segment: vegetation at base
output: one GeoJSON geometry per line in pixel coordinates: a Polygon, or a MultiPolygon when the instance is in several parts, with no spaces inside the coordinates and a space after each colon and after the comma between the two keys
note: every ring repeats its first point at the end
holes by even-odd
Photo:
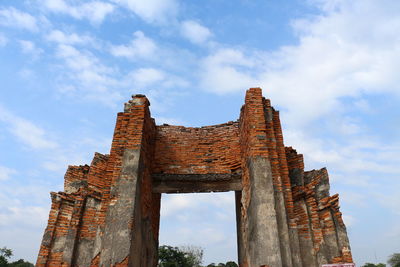
{"type": "Polygon", "coordinates": [[[177,266],[184,267],[196,267],[200,265],[195,265],[196,259],[194,259],[194,255],[188,254],[190,253],[185,252],[177,247],[167,246],[160,246],[159,249],[158,253],[159,258],[158,265],[160,267],[179,267],[177,266]]]}
{"type": "Polygon", "coordinates": [[[203,256],[203,249],[199,247],[191,246],[180,247],[175,247],[163,245],[159,247],[159,257],[158,266],[161,267],[239,267],[234,261],[229,261],[225,263],[220,263],[218,264],[212,263],[206,266],[202,266],[203,256]]]}
{"type": "Polygon", "coordinates": [[[34,265],[32,263],[25,261],[22,259],[10,263],[9,260],[9,258],[13,255],[12,250],[7,248],[8,247],[2,247],[4,248],[0,248],[0,267],[34,267],[34,265]]]}
{"type": "Polygon", "coordinates": [[[391,267],[400,267],[400,253],[395,253],[393,254],[389,257],[389,258],[388,262],[391,267]]]}
{"type": "MultiPolygon", "coordinates": [[[[219,264],[211,263],[206,266],[200,265],[202,264],[203,256],[204,252],[202,248],[193,246],[175,247],[163,245],[159,247],[159,257],[158,266],[161,267],[238,267],[238,264],[232,261],[229,261],[225,263],[217,263],[219,264]]],[[[32,263],[25,261],[22,259],[13,262],[9,262],[9,260],[13,254],[12,250],[7,248],[8,247],[0,248],[0,267],[35,267],[32,263]]],[[[389,257],[388,264],[392,267],[400,267],[400,253],[394,253],[389,257]]],[[[386,264],[382,263],[375,264],[373,263],[365,263],[362,267],[386,267],[386,264]]]]}
{"type": "MultiPolygon", "coordinates": [[[[390,256],[389,257],[388,263],[390,267],[400,267],[400,253],[395,253],[390,256]]],[[[371,263],[367,263],[360,267],[386,267],[386,264],[381,263],[375,264],[371,263]]]]}
{"type": "Polygon", "coordinates": [[[212,263],[206,266],[207,267],[238,267],[238,266],[235,262],[231,261],[228,262],[224,264],[225,263],[220,263],[217,265],[214,263],[212,263]]]}

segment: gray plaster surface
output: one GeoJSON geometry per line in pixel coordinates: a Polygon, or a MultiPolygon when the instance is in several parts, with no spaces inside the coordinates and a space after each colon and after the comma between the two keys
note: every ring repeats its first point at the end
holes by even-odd
{"type": "Polygon", "coordinates": [[[110,266],[121,262],[127,257],[128,257],[131,250],[133,224],[132,222],[136,205],[138,180],[140,179],[140,150],[125,149],[122,161],[122,168],[120,176],[111,190],[111,201],[107,212],[104,233],[102,243],[102,251],[100,259],[100,266],[110,266]]]}
{"type": "Polygon", "coordinates": [[[275,267],[281,267],[282,265],[278,228],[276,217],[274,192],[270,162],[266,158],[260,157],[253,157],[247,160],[250,177],[250,193],[251,197],[248,209],[247,221],[248,233],[248,245],[249,265],[254,266],[267,265],[275,267]]]}

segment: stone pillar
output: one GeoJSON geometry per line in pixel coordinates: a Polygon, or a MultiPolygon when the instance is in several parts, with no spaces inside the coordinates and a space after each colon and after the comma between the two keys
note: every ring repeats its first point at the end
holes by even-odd
{"type": "Polygon", "coordinates": [[[322,220],[324,225],[323,232],[324,244],[324,248],[326,256],[326,258],[330,260],[341,255],[338,244],[338,240],[337,238],[335,226],[332,216],[330,208],[325,208],[321,213],[322,220]]]}
{"type": "Polygon", "coordinates": [[[274,181],[277,177],[273,177],[274,174],[271,167],[271,155],[269,155],[269,149],[274,149],[268,139],[271,134],[271,129],[267,130],[267,123],[265,114],[264,103],[260,88],[251,88],[246,93],[245,105],[242,107],[239,126],[240,130],[240,140],[242,155],[242,179],[243,186],[241,204],[241,221],[242,239],[240,260],[239,265],[249,267],[265,265],[277,267],[283,267],[276,208],[280,208],[275,196],[274,181]]]}
{"type": "Polygon", "coordinates": [[[40,267],[45,266],[49,260],[50,255],[54,238],[54,234],[57,226],[61,205],[61,199],[56,193],[52,192],[51,195],[52,204],[49,216],[48,224],[45,230],[40,248],[39,254],[37,259],[36,266],[40,267]]]}
{"type": "Polygon", "coordinates": [[[284,146],[282,144],[278,143],[277,132],[275,128],[274,121],[273,109],[271,106],[270,101],[263,98],[264,106],[264,115],[266,126],[266,141],[268,149],[268,155],[270,163],[273,180],[275,203],[275,212],[276,210],[278,228],[279,232],[280,248],[282,259],[282,266],[293,266],[292,262],[288,226],[288,218],[287,220],[288,211],[285,204],[288,200],[284,195],[284,188],[282,180],[283,176],[280,159],[280,154],[278,150],[278,145],[284,146]]]}
{"type": "Polygon", "coordinates": [[[70,226],[67,233],[66,238],[64,245],[63,252],[63,263],[67,264],[67,266],[72,266],[74,265],[75,248],[78,235],[79,231],[79,227],[81,220],[83,210],[85,201],[85,197],[78,197],[74,202],[74,207],[72,213],[72,217],[70,222],[70,226]]]}
{"type": "Polygon", "coordinates": [[[299,220],[298,219],[299,229],[299,239],[300,247],[302,262],[303,266],[312,267],[318,267],[317,260],[315,256],[313,244],[313,240],[311,223],[309,219],[310,217],[306,203],[305,199],[301,199],[295,202],[296,210],[299,220]]]}
{"type": "MultiPolygon", "coordinates": [[[[297,267],[303,267],[301,261],[300,246],[298,236],[297,225],[294,212],[294,205],[291,184],[289,176],[289,171],[285,148],[283,140],[283,135],[280,120],[279,111],[274,110],[271,106],[272,111],[273,121],[274,135],[276,142],[276,150],[279,161],[279,170],[281,178],[282,187],[284,198],[284,202],[286,210],[286,223],[288,228],[288,232],[289,240],[287,240],[286,247],[289,243],[291,262],[288,259],[286,262],[286,266],[297,267]]],[[[267,101],[269,107],[271,102],[267,101]]],[[[281,248],[284,244],[281,244],[281,248]]]]}
{"type": "Polygon", "coordinates": [[[273,185],[271,168],[268,160],[261,157],[255,157],[248,160],[249,175],[250,181],[250,202],[247,211],[248,250],[250,266],[256,266],[265,265],[277,267],[283,266],[280,245],[278,225],[276,217],[274,188],[273,185]]]}
{"type": "Polygon", "coordinates": [[[113,158],[114,154],[123,154],[115,161],[121,164],[113,174],[118,176],[112,178],[109,204],[106,215],[99,266],[127,266],[156,267],[157,261],[160,194],[152,194],[151,166],[154,150],[154,141],[155,127],[154,120],[151,119],[148,107],[150,102],[142,95],[136,95],[125,107],[124,115],[118,118],[127,122],[120,122],[121,128],[114,134],[120,138],[114,137],[115,145],[112,149],[110,157],[113,158]]]}
{"type": "MultiPolygon", "coordinates": [[[[111,190],[111,201],[107,212],[102,244],[102,251],[100,261],[100,266],[110,266],[127,261],[131,250],[140,250],[141,245],[138,236],[141,234],[140,229],[140,181],[141,177],[140,168],[140,150],[132,150],[126,149],[123,155],[121,175],[111,190]]],[[[131,266],[139,266],[139,264],[131,266]]]]}
{"type": "Polygon", "coordinates": [[[348,263],[352,263],[353,261],[351,251],[350,244],[347,233],[346,227],[343,221],[341,213],[338,209],[339,209],[338,199],[336,199],[333,210],[334,212],[332,215],[335,225],[338,243],[338,246],[341,253],[342,259],[343,262],[348,263]]]}

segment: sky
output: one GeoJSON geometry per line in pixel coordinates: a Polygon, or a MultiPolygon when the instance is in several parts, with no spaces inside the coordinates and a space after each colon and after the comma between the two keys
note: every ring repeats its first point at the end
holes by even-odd
{"type": "MultiPolygon", "coordinates": [[[[251,87],[263,87],[263,93],[281,113],[285,144],[304,154],[306,170],[328,167],[331,184],[331,194],[338,193],[355,261],[359,265],[369,262],[385,262],[390,254],[400,251],[400,118],[400,0],[204,0],[200,1],[164,0],[41,0],[0,0],[0,224],[0,247],[7,246],[13,250],[15,259],[23,258],[35,262],[50,208],[50,191],[61,191],[67,166],[89,164],[95,152],[109,153],[117,112],[123,111],[123,103],[129,100],[132,94],[144,94],[150,98],[152,115],[157,122],[188,126],[212,125],[238,119],[246,90],[251,87]]],[[[236,230],[233,193],[162,195],[160,243],[174,246],[191,245],[203,247],[205,251],[204,263],[236,260],[236,230]]]]}

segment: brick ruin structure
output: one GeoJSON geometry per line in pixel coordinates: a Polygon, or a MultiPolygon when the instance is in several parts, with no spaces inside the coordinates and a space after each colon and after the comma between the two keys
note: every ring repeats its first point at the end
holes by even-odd
{"type": "Polygon", "coordinates": [[[115,266],[156,267],[157,261],[161,193],[214,192],[235,191],[238,255],[239,265],[245,267],[315,267],[331,263],[353,263],[346,229],[339,210],[338,195],[330,196],[327,169],[304,171],[303,156],[290,147],[284,147],[282,131],[279,114],[263,96],[260,88],[251,88],[246,92],[245,103],[241,109],[239,120],[222,124],[197,128],[167,125],[156,125],[149,111],[150,103],[144,95],[136,95],[125,105],[124,112],[118,113],[110,154],[104,155],[96,153],[90,166],[69,166],[65,175],[64,192],[51,193],[52,203],[47,227],[44,234],[36,266],[115,266]]]}

